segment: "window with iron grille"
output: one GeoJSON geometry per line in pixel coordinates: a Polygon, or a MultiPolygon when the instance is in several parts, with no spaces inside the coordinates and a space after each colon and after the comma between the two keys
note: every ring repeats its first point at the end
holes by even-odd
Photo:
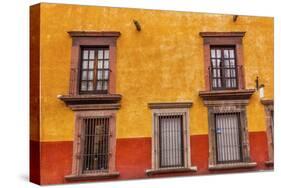
{"type": "Polygon", "coordinates": [[[212,46],[210,51],[211,65],[209,68],[210,72],[210,80],[212,89],[234,89],[238,88],[238,82],[236,58],[235,51],[235,47],[227,46],[228,47],[212,46]]]}
{"type": "Polygon", "coordinates": [[[149,175],[165,173],[182,172],[186,172],[197,171],[197,166],[192,166],[190,154],[190,148],[189,125],[189,109],[192,105],[192,102],[172,102],[158,103],[153,102],[147,104],[152,111],[152,116],[153,120],[152,123],[153,127],[152,138],[152,158],[151,169],[147,169],[146,172],[149,175]]]}
{"type": "Polygon", "coordinates": [[[159,167],[161,168],[178,167],[183,167],[184,165],[184,154],[183,133],[183,116],[181,115],[173,114],[175,115],[169,114],[159,114],[158,118],[159,126],[158,124],[159,134],[159,167]]]}
{"type": "Polygon", "coordinates": [[[216,156],[217,164],[222,163],[230,163],[241,162],[243,161],[242,154],[242,148],[241,131],[240,114],[238,113],[222,113],[220,114],[215,114],[215,134],[216,152],[216,156]]]}
{"type": "Polygon", "coordinates": [[[79,89],[81,94],[103,93],[107,93],[108,90],[109,76],[110,71],[109,66],[109,48],[107,47],[82,47],[81,51],[80,80],[80,89],[79,89]]]}
{"type": "Polygon", "coordinates": [[[95,173],[104,172],[108,172],[109,150],[109,117],[91,117],[87,118],[83,118],[82,122],[82,129],[83,133],[82,142],[81,154],[82,164],[82,174],[95,173]]]}

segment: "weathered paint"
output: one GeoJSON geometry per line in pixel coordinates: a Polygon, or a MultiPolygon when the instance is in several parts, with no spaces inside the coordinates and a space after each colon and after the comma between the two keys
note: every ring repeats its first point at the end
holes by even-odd
{"type": "MultiPolygon", "coordinates": [[[[71,174],[74,132],[74,113],[56,96],[62,94],[68,94],[70,71],[71,39],[66,31],[120,31],[121,35],[117,42],[116,93],[122,94],[121,107],[117,114],[116,128],[117,132],[116,153],[116,167],[121,176],[112,180],[125,179],[148,178],[144,171],[151,168],[151,148],[152,114],[147,105],[150,102],[161,102],[192,101],[193,105],[190,109],[190,145],[191,162],[193,166],[197,166],[198,172],[180,173],[153,176],[195,175],[217,173],[208,170],[208,123],[207,110],[198,94],[199,90],[204,90],[203,41],[198,32],[211,31],[225,32],[236,31],[246,31],[243,41],[243,47],[246,89],[255,88],[255,79],[258,75],[261,83],[265,85],[265,97],[273,100],[273,18],[245,16],[239,16],[236,22],[232,22],[232,15],[211,14],[118,8],[42,3],[31,8],[31,19],[33,24],[31,28],[31,46],[35,48],[30,50],[36,52],[31,57],[31,71],[35,79],[40,77],[40,88],[35,88],[31,93],[31,100],[36,100],[40,105],[31,106],[31,113],[36,115],[31,117],[30,137],[31,181],[43,184],[67,183],[64,176],[71,174]],[[133,20],[139,20],[142,28],[140,32],[136,31],[133,20]],[[40,98],[33,98],[39,94],[40,98]]],[[[249,130],[250,152],[252,160],[258,163],[257,167],[251,170],[267,169],[264,163],[268,158],[264,107],[261,103],[257,92],[251,97],[247,111],[247,121],[249,130]]],[[[250,171],[239,169],[237,170],[224,170],[219,172],[231,172],[250,171]]],[[[31,84],[39,85],[36,81],[32,83],[31,77],[31,84]]]]}
{"type": "MultiPolygon", "coordinates": [[[[199,90],[204,90],[204,83],[203,42],[198,33],[204,31],[247,31],[243,41],[246,88],[254,88],[256,75],[260,77],[260,82],[265,84],[265,97],[273,99],[273,18],[245,16],[239,16],[236,22],[232,22],[232,15],[209,14],[197,13],[117,8],[40,3],[40,44],[41,54],[40,58],[41,72],[41,141],[72,141],[74,129],[74,113],[64,105],[64,103],[57,99],[57,94],[68,94],[71,50],[71,39],[66,32],[71,30],[120,31],[121,35],[117,42],[117,65],[116,80],[117,85],[116,92],[122,95],[121,108],[117,114],[117,138],[151,137],[151,112],[147,106],[148,102],[180,101],[191,100],[194,104],[190,111],[190,131],[191,135],[207,134],[208,130],[207,117],[207,111],[198,95],[199,90]],[[138,20],[142,28],[142,32],[137,32],[133,23],[134,19],[138,20]]],[[[251,98],[247,111],[249,131],[265,131],[265,117],[263,107],[260,103],[257,93],[251,98]]]]}

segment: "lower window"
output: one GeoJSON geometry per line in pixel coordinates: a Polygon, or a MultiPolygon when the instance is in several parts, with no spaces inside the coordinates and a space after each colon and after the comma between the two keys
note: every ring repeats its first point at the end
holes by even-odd
{"type": "Polygon", "coordinates": [[[216,147],[217,163],[225,163],[242,162],[242,154],[241,135],[241,131],[240,114],[238,113],[226,113],[222,114],[215,114],[215,137],[216,147]]]}
{"type": "Polygon", "coordinates": [[[218,169],[240,167],[253,167],[257,164],[251,161],[250,154],[250,149],[249,142],[247,125],[246,110],[245,106],[234,105],[226,106],[209,106],[209,146],[210,150],[209,163],[209,169],[218,169]]]}
{"type": "Polygon", "coordinates": [[[82,161],[82,174],[90,173],[107,172],[108,172],[109,146],[109,117],[95,117],[93,118],[83,118],[82,131],[83,129],[83,136],[81,137],[82,141],[81,155],[82,161]]]}
{"type": "Polygon", "coordinates": [[[66,179],[71,181],[74,180],[86,179],[107,178],[116,177],[120,174],[116,171],[115,164],[116,142],[116,134],[115,123],[116,125],[115,111],[106,110],[102,111],[77,111],[75,115],[76,116],[75,125],[75,132],[73,152],[72,174],[65,176],[66,179]]]}
{"type": "Polygon", "coordinates": [[[183,133],[183,116],[181,115],[175,115],[159,114],[158,118],[159,126],[158,124],[159,134],[159,168],[179,167],[183,167],[184,165],[184,154],[183,133]]]}

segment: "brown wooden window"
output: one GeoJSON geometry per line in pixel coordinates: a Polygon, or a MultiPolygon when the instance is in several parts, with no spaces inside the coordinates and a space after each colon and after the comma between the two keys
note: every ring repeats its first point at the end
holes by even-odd
{"type": "Polygon", "coordinates": [[[246,32],[200,32],[200,36],[203,38],[204,48],[204,66],[205,88],[207,91],[214,90],[224,90],[235,89],[240,90],[245,89],[245,85],[243,65],[243,38],[246,32]]]}
{"type": "Polygon", "coordinates": [[[109,117],[97,117],[93,118],[89,117],[91,118],[84,118],[83,121],[83,135],[81,138],[83,147],[81,152],[82,164],[82,174],[92,173],[107,172],[108,172],[109,146],[109,117]]]}
{"type": "Polygon", "coordinates": [[[216,149],[217,163],[227,163],[242,162],[243,158],[242,157],[241,131],[240,114],[238,113],[225,113],[221,114],[215,114],[215,131],[216,149]]]}
{"type": "Polygon", "coordinates": [[[159,126],[158,124],[159,134],[159,166],[160,168],[175,167],[183,167],[184,165],[184,158],[183,153],[184,155],[183,134],[183,117],[182,115],[174,114],[159,114],[158,118],[159,126]]]}
{"type": "Polygon", "coordinates": [[[109,63],[109,48],[107,47],[82,47],[81,53],[80,76],[80,93],[84,94],[85,93],[107,93],[108,89],[109,76],[110,72],[109,63]]]}
{"type": "Polygon", "coordinates": [[[210,52],[211,62],[211,66],[209,67],[210,84],[212,87],[212,89],[236,89],[238,86],[237,67],[235,55],[235,47],[228,46],[224,47],[216,46],[212,46],[210,52]]]}
{"type": "Polygon", "coordinates": [[[96,94],[106,94],[104,95],[100,95],[100,97],[104,96],[108,94],[115,94],[116,78],[116,46],[117,40],[120,35],[120,32],[112,31],[100,31],[102,32],[91,31],[87,32],[83,31],[70,31],[68,32],[72,39],[70,77],[69,96],[74,96],[78,97],[82,95],[81,97],[91,97],[96,94]]]}

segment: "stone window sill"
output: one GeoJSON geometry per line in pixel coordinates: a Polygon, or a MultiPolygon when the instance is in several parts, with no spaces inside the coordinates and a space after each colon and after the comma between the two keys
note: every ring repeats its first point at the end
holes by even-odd
{"type": "Polygon", "coordinates": [[[248,100],[252,95],[255,91],[254,89],[238,89],[236,90],[219,90],[203,91],[199,91],[199,96],[204,100],[221,100],[236,99],[240,99],[240,100],[244,99],[248,100]]]}
{"type": "Polygon", "coordinates": [[[257,163],[255,162],[243,162],[243,163],[227,164],[221,164],[213,165],[209,165],[209,170],[218,170],[233,169],[248,168],[253,168],[257,166],[257,163]]]}
{"type": "Polygon", "coordinates": [[[197,167],[195,166],[191,166],[193,167],[189,167],[185,168],[187,167],[177,168],[168,168],[154,169],[150,169],[146,170],[146,174],[150,176],[151,175],[161,174],[172,173],[190,172],[195,172],[197,171],[197,167]]]}
{"type": "Polygon", "coordinates": [[[274,166],[274,162],[271,160],[267,161],[265,163],[266,166],[274,166]]]}
{"type": "Polygon", "coordinates": [[[90,180],[102,179],[111,178],[115,178],[119,176],[121,174],[118,172],[112,172],[108,173],[104,173],[90,174],[75,175],[71,175],[65,176],[65,179],[69,181],[73,181],[90,180]]]}
{"type": "Polygon", "coordinates": [[[64,103],[74,111],[79,110],[116,110],[120,108],[120,101],[122,97],[121,95],[117,94],[96,94],[94,95],[60,95],[59,94],[58,99],[62,100],[64,103]]]}

